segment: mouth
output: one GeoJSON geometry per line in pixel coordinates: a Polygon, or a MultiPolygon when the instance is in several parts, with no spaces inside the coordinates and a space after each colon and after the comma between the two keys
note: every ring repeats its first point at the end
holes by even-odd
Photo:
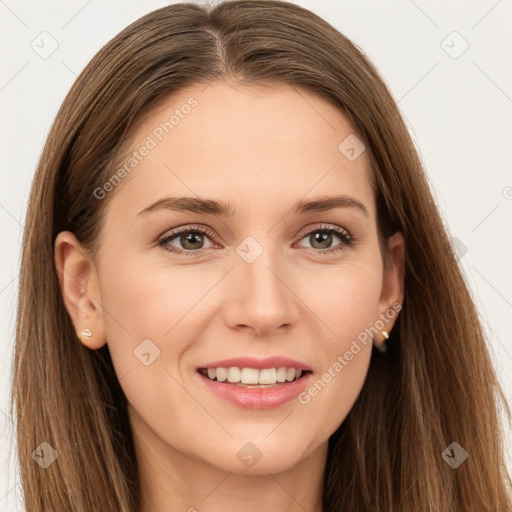
{"type": "Polygon", "coordinates": [[[303,370],[290,367],[267,368],[261,369],[246,367],[241,368],[239,367],[220,367],[216,368],[198,368],[198,373],[212,381],[234,386],[248,388],[269,388],[276,387],[303,379],[312,372],[308,370],[303,370]]]}

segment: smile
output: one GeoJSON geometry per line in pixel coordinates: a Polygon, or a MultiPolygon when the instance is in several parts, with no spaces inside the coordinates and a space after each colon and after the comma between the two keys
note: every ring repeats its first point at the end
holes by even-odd
{"type": "Polygon", "coordinates": [[[248,409],[272,409],[297,399],[298,395],[305,390],[312,376],[312,371],[285,367],[257,369],[248,367],[241,368],[237,367],[199,368],[196,372],[200,380],[211,395],[229,404],[248,409]]]}
{"type": "Polygon", "coordinates": [[[246,367],[242,368],[236,367],[230,367],[226,368],[220,367],[218,368],[200,368],[198,371],[204,376],[214,381],[236,384],[242,387],[266,387],[293,381],[300,379],[303,373],[301,369],[283,367],[259,369],[246,367]]]}

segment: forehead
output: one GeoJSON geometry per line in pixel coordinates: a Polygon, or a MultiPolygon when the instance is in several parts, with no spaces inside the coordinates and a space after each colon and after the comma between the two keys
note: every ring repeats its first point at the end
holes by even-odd
{"type": "Polygon", "coordinates": [[[123,176],[109,199],[109,208],[122,207],[128,215],[165,196],[196,196],[221,200],[234,205],[236,214],[247,214],[252,205],[272,209],[300,199],[322,195],[349,194],[364,202],[372,218],[375,212],[368,157],[364,151],[354,160],[352,146],[357,153],[363,148],[347,115],[329,101],[307,90],[282,84],[258,88],[218,82],[187,87],[162,101],[157,108],[147,113],[123,146],[113,172],[124,167],[123,176]]]}

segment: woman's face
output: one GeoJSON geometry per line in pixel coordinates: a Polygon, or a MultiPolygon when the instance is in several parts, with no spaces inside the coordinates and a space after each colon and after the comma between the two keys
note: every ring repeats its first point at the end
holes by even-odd
{"type": "MultiPolygon", "coordinates": [[[[85,317],[75,314],[77,331],[90,327],[94,334],[86,344],[95,349],[107,342],[116,372],[129,403],[130,418],[136,443],[155,453],[202,461],[225,471],[256,474],[275,473],[290,468],[320,451],[325,455],[327,440],[347,416],[363,386],[369,365],[374,329],[390,331],[398,313],[392,305],[403,301],[403,277],[397,268],[384,277],[377,236],[375,197],[369,181],[369,159],[346,116],[325,100],[302,89],[281,85],[268,90],[217,83],[184,88],[144,120],[126,146],[116,178],[95,192],[98,201],[107,201],[99,248],[83,287],[94,306],[82,302],[85,317]],[[217,367],[236,368],[227,372],[227,378],[259,379],[265,383],[295,377],[294,368],[303,370],[300,380],[257,387],[211,380],[200,371],[224,378],[224,371],[213,372],[217,367]],[[321,206],[332,197],[339,202],[321,206]],[[228,207],[222,214],[217,203],[228,207]]],[[[390,239],[391,250],[400,258],[403,240],[399,232],[390,239]]]]}

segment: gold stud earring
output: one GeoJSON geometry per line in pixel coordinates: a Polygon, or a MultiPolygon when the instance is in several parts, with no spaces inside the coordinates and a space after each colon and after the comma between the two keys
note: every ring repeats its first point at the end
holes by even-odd
{"type": "Polygon", "coordinates": [[[379,344],[375,343],[375,339],[373,343],[373,344],[377,350],[378,350],[382,353],[386,353],[388,349],[386,342],[388,340],[389,336],[388,332],[384,331],[381,331],[385,339],[384,339],[383,343],[379,344]]]}
{"type": "Polygon", "coordinates": [[[83,341],[88,341],[91,337],[93,333],[92,332],[89,328],[87,328],[85,329],[79,333],[79,338],[83,341]]]}

